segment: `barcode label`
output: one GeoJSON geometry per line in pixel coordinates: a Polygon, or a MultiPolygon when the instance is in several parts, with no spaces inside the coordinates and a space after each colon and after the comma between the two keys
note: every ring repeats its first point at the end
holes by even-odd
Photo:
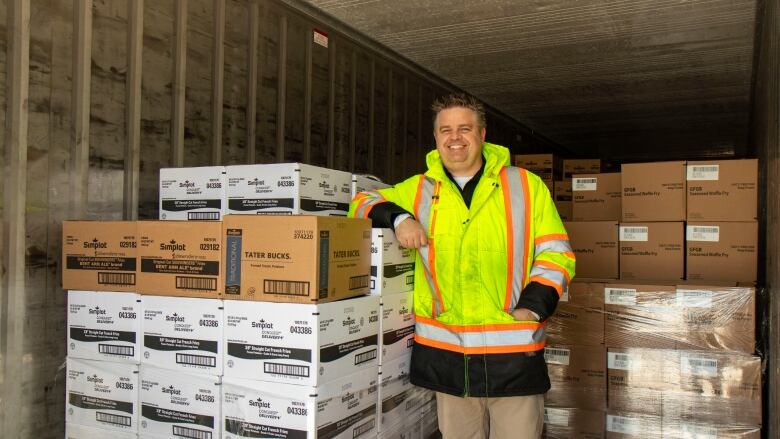
{"type": "Polygon", "coordinates": [[[216,358],[214,357],[198,355],[186,354],[182,354],[176,353],[176,364],[184,364],[191,365],[212,367],[216,367],[216,358]]]}
{"type": "Polygon", "coordinates": [[[99,353],[104,354],[122,356],[126,356],[130,357],[134,356],[134,347],[122,346],[106,344],[98,344],[99,353]]]}
{"type": "Polygon", "coordinates": [[[352,290],[364,288],[368,288],[370,284],[370,275],[362,275],[360,276],[350,277],[349,282],[349,290],[352,290]]]}
{"type": "Polygon", "coordinates": [[[563,291],[563,292],[559,301],[562,302],[568,302],[569,300],[569,289],[568,284],[563,291]]]}
{"type": "Polygon", "coordinates": [[[553,364],[569,366],[570,362],[570,350],[561,348],[554,348],[546,347],[544,351],[544,355],[545,361],[549,364],[553,364]]]}
{"type": "Polygon", "coordinates": [[[98,272],[98,283],[104,285],[135,285],[135,273],[122,273],[102,272],[98,272]]]}
{"type": "Polygon", "coordinates": [[[410,275],[406,276],[406,285],[413,285],[414,283],[414,275],[410,275]]]}
{"type": "Polygon", "coordinates": [[[310,296],[310,282],[296,281],[270,280],[264,280],[264,294],[276,294],[296,296],[310,296]]]}
{"type": "Polygon", "coordinates": [[[96,414],[96,421],[100,422],[129,427],[131,426],[131,417],[111,414],[97,411],[96,414]]]}
{"type": "Polygon", "coordinates": [[[718,362],[714,359],[695,357],[681,357],[681,374],[706,377],[716,377],[718,374],[718,362]]]}
{"type": "Polygon", "coordinates": [[[608,369],[628,370],[626,371],[631,370],[635,365],[635,360],[629,355],[631,354],[608,352],[608,369]]]}
{"type": "Polygon", "coordinates": [[[367,422],[363,424],[358,426],[354,429],[353,430],[353,438],[356,438],[374,429],[375,427],[375,419],[372,419],[367,422]]]}
{"type": "Polygon", "coordinates": [[[688,225],[686,231],[686,239],[689,241],[718,242],[719,242],[719,226],[694,226],[688,225]]]}
{"type": "Polygon", "coordinates": [[[217,287],[217,280],[212,278],[191,277],[183,276],[176,276],[176,280],[175,284],[177,289],[196,290],[216,291],[217,287]]]}
{"type": "Polygon", "coordinates": [[[186,427],[178,426],[173,425],[173,436],[188,438],[197,439],[212,439],[212,432],[206,431],[198,430],[186,427]]]}
{"type": "Polygon", "coordinates": [[[649,231],[648,227],[626,226],[620,226],[620,241],[648,242],[649,238],[649,231]]]}
{"type": "Polygon", "coordinates": [[[309,366],[303,366],[282,364],[278,363],[266,362],[264,365],[264,372],[267,373],[291,376],[300,377],[309,377],[310,371],[309,366]]]}
{"type": "Polygon", "coordinates": [[[220,220],[220,212],[188,212],[188,220],[220,220]]]}
{"type": "Polygon", "coordinates": [[[411,338],[407,340],[407,348],[411,348],[414,344],[414,340],[415,339],[411,338]]]}
{"type": "Polygon", "coordinates": [[[696,290],[678,289],[676,292],[676,300],[677,306],[682,307],[705,308],[712,308],[713,296],[712,291],[702,290],[696,290]]]}
{"type": "Polygon", "coordinates": [[[687,168],[687,180],[712,181],[717,181],[719,178],[719,165],[706,165],[702,166],[690,165],[687,168]]]}
{"type": "Polygon", "coordinates": [[[597,191],[597,178],[572,178],[572,191],[597,191]]]}
{"type": "Polygon", "coordinates": [[[605,303],[613,305],[636,305],[636,289],[630,289],[614,288],[608,287],[604,289],[605,293],[605,303]]]}
{"type": "Polygon", "coordinates": [[[616,433],[631,434],[639,434],[640,428],[639,420],[620,416],[608,415],[607,418],[607,431],[616,433]]]}
{"type": "Polygon", "coordinates": [[[373,350],[363,353],[359,354],[355,356],[355,365],[358,365],[372,360],[376,358],[377,356],[377,351],[378,350],[374,349],[373,350]]]}
{"type": "Polygon", "coordinates": [[[564,409],[560,409],[550,408],[545,407],[544,412],[544,423],[555,426],[568,427],[569,425],[569,411],[564,409]]]}
{"type": "Polygon", "coordinates": [[[681,426],[681,437],[688,439],[718,439],[718,432],[717,428],[701,425],[686,424],[682,423],[681,426]]]}

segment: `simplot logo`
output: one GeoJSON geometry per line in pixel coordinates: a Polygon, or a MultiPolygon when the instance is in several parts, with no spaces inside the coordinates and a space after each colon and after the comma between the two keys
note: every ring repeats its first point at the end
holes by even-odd
{"type": "Polygon", "coordinates": [[[101,241],[96,238],[95,238],[91,241],[87,241],[83,242],[83,248],[88,249],[88,248],[95,249],[103,249],[107,248],[107,242],[101,241]]]}
{"type": "Polygon", "coordinates": [[[409,309],[404,306],[403,306],[398,310],[399,315],[404,315],[409,313],[409,309]]]}
{"type": "Polygon", "coordinates": [[[263,399],[261,398],[257,398],[257,400],[249,400],[249,405],[255,407],[269,409],[271,406],[269,402],[261,400],[263,399]]]}
{"type": "Polygon", "coordinates": [[[252,179],[254,180],[249,180],[247,181],[247,185],[252,186],[260,186],[265,185],[265,184],[264,180],[260,180],[257,178],[252,179]]]}
{"type": "Polygon", "coordinates": [[[170,251],[174,253],[178,251],[186,251],[186,245],[178,243],[173,239],[166,243],[160,243],[160,251],[170,251]]]}
{"type": "Polygon", "coordinates": [[[102,384],[104,380],[97,375],[95,374],[92,376],[87,376],[87,381],[90,382],[101,384],[102,384]]]}
{"type": "Polygon", "coordinates": [[[190,182],[187,180],[185,180],[185,182],[179,184],[180,187],[186,187],[184,188],[194,187],[195,185],[195,183],[194,182],[190,182]]]}
{"type": "Polygon", "coordinates": [[[164,393],[172,395],[181,395],[181,390],[177,389],[172,385],[169,385],[171,386],[161,388],[162,393],[164,393]]]}
{"type": "Polygon", "coordinates": [[[267,329],[273,329],[273,323],[267,322],[262,319],[257,322],[251,322],[251,326],[254,328],[258,328],[262,330],[267,329]]]}
{"type": "Polygon", "coordinates": [[[182,316],[180,316],[176,313],[175,313],[171,315],[166,315],[165,319],[169,322],[184,322],[185,318],[182,316]]]}
{"type": "Polygon", "coordinates": [[[95,308],[90,308],[88,311],[89,314],[94,315],[104,315],[108,312],[104,309],[102,309],[98,306],[95,306],[95,308]]]}
{"type": "Polygon", "coordinates": [[[351,326],[356,324],[356,320],[351,317],[347,317],[343,322],[343,326],[351,326]]]}

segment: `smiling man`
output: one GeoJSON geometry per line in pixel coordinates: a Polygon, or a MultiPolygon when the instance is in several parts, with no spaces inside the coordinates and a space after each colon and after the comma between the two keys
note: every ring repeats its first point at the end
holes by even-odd
{"type": "Polygon", "coordinates": [[[417,320],[411,367],[411,383],[436,391],[440,429],[445,439],[519,439],[541,437],[543,418],[543,394],[551,387],[544,358],[545,324],[574,274],[575,261],[568,238],[547,188],[537,175],[510,165],[509,149],[485,142],[486,128],[484,107],[473,97],[460,94],[444,97],[433,104],[436,149],[427,155],[428,172],[412,177],[391,188],[357,194],[350,207],[350,216],[372,219],[374,227],[393,227],[402,246],[418,249],[415,270],[414,311],[417,320]]]}

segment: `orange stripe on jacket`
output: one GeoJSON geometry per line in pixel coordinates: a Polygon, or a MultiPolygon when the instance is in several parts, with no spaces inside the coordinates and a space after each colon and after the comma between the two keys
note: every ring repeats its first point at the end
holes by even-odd
{"type": "Polygon", "coordinates": [[[541,266],[557,271],[561,272],[564,276],[567,282],[570,282],[570,277],[568,271],[563,267],[553,262],[544,260],[535,260],[534,266],[541,266]]]}
{"type": "Polygon", "coordinates": [[[504,168],[500,175],[504,200],[505,214],[506,217],[507,263],[506,288],[504,306],[505,311],[509,312],[510,310],[512,295],[512,290],[515,268],[513,265],[514,259],[514,240],[513,219],[511,205],[511,199],[509,191],[509,185],[506,168],[504,168]]]}
{"type": "Polygon", "coordinates": [[[551,234],[547,235],[541,236],[535,239],[534,244],[538,245],[545,242],[556,240],[564,240],[568,241],[569,239],[568,235],[566,234],[551,234]]]}
{"type": "Polygon", "coordinates": [[[534,276],[528,281],[531,282],[537,282],[544,285],[552,287],[558,292],[559,296],[563,295],[562,294],[562,286],[548,279],[538,276],[534,276]]]}

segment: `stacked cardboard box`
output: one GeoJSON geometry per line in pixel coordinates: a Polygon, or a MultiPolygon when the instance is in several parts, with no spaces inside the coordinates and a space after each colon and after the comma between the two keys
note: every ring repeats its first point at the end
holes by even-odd
{"type": "Polygon", "coordinates": [[[563,171],[562,163],[561,159],[551,154],[522,154],[513,156],[513,165],[527,170],[539,176],[549,189],[550,193],[554,193],[554,182],[562,177],[563,171]]]}

